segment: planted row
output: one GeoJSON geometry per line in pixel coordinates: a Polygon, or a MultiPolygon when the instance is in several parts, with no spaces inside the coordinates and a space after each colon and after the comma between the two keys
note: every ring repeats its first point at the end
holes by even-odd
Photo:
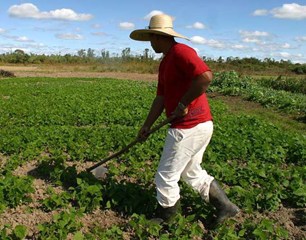
{"type": "Polygon", "coordinates": [[[293,93],[282,90],[276,90],[269,87],[265,87],[260,85],[260,81],[255,81],[249,77],[240,77],[234,70],[229,72],[224,72],[215,74],[214,80],[210,89],[210,91],[216,91],[226,95],[237,96],[241,96],[248,100],[257,102],[261,104],[266,107],[271,107],[289,113],[293,113],[298,115],[302,118],[306,118],[306,98],[305,94],[299,93],[293,93]]]}

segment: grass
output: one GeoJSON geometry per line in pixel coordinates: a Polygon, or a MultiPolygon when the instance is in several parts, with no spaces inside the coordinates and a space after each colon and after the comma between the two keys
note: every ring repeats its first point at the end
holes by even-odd
{"type": "Polygon", "coordinates": [[[226,96],[215,94],[209,94],[210,97],[214,99],[220,100],[228,106],[230,112],[235,115],[244,114],[258,117],[263,120],[270,122],[279,127],[280,127],[286,131],[290,131],[293,132],[306,134],[306,124],[295,120],[296,116],[293,115],[283,114],[270,108],[265,108],[262,106],[260,104],[244,100],[240,97],[226,96]]]}

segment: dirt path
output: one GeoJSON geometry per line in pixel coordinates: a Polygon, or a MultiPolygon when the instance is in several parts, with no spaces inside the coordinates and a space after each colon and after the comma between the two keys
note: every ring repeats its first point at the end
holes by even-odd
{"type": "Polygon", "coordinates": [[[101,72],[85,71],[81,71],[80,68],[68,66],[67,68],[63,69],[62,67],[56,68],[57,67],[51,68],[52,67],[47,68],[35,66],[0,66],[0,69],[13,72],[16,77],[56,77],[60,78],[64,77],[91,78],[108,78],[125,79],[134,80],[157,81],[157,74],[149,74],[133,73],[129,72],[125,73],[121,72],[101,72]]]}

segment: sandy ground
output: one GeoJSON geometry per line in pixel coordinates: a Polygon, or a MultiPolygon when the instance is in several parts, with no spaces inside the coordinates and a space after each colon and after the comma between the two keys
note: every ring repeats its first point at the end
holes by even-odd
{"type": "Polygon", "coordinates": [[[73,69],[73,67],[68,67],[64,69],[60,67],[56,68],[57,67],[51,68],[52,67],[45,68],[37,66],[0,66],[0,69],[13,72],[16,77],[67,77],[90,78],[113,78],[122,79],[137,80],[141,80],[152,81],[157,80],[157,74],[149,74],[133,73],[111,72],[91,72],[76,70],[73,69]]]}

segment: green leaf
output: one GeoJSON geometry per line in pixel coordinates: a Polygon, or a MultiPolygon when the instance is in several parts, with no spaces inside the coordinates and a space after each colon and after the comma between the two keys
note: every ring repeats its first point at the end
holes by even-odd
{"type": "Polygon", "coordinates": [[[84,238],[84,234],[83,236],[82,232],[78,231],[73,237],[73,240],[83,240],[84,238]]]}
{"type": "Polygon", "coordinates": [[[258,172],[258,175],[264,178],[266,178],[266,174],[265,169],[258,169],[257,174],[258,172]]]}
{"type": "Polygon", "coordinates": [[[21,225],[17,225],[13,231],[14,235],[18,238],[16,239],[20,239],[20,240],[25,238],[27,234],[27,230],[26,226],[21,225]]]}
{"type": "Polygon", "coordinates": [[[293,192],[295,195],[300,196],[306,196],[306,186],[304,186],[306,185],[302,186],[293,192]]]}
{"type": "Polygon", "coordinates": [[[265,233],[266,232],[263,232],[260,228],[259,230],[258,228],[254,230],[253,233],[254,235],[259,237],[259,238],[263,240],[267,239],[267,237],[265,233]]]}

